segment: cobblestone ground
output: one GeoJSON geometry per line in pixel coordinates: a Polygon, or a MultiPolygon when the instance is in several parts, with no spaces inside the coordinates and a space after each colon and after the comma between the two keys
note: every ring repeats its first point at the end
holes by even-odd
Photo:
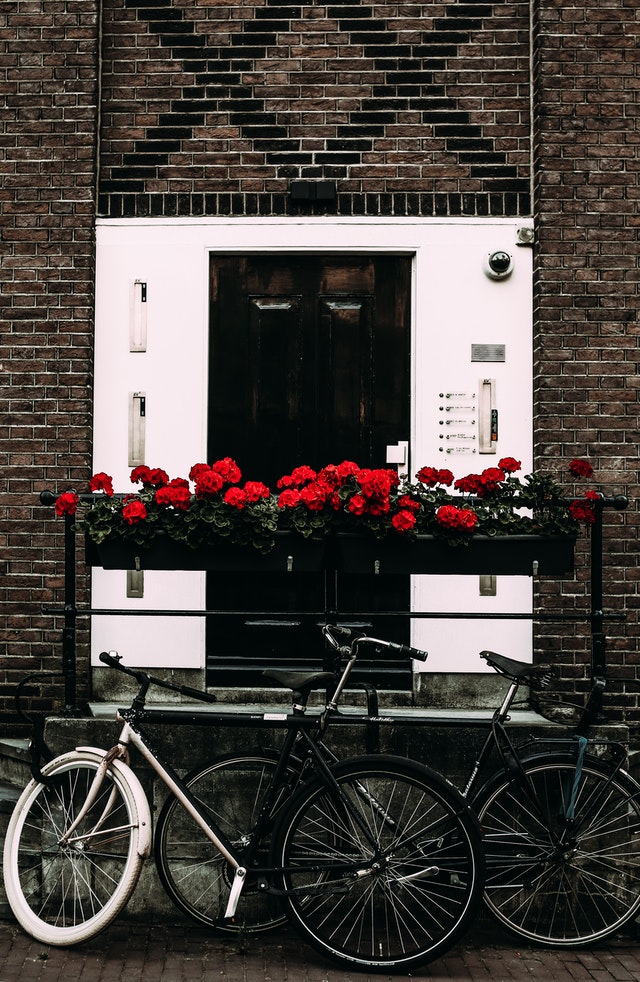
{"type": "Polygon", "coordinates": [[[335,968],[286,931],[272,937],[224,940],[185,922],[156,925],[127,918],[126,913],[106,932],[82,946],[68,950],[48,947],[25,936],[12,921],[0,921],[0,982],[263,982],[379,982],[393,978],[411,978],[415,980],[464,980],[500,982],[535,979],[544,982],[638,982],[640,978],[640,937],[638,933],[590,951],[553,951],[520,947],[490,926],[478,929],[441,959],[410,975],[372,975],[335,968]]]}

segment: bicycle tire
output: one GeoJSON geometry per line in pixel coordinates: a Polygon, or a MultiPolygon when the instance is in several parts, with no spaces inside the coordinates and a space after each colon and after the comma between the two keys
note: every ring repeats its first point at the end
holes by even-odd
{"type": "Polygon", "coordinates": [[[106,928],[123,909],[135,887],[144,858],[150,847],[151,820],[146,799],[135,775],[117,761],[111,763],[96,799],[66,845],[61,845],[61,836],[71,825],[85,801],[104,752],[83,750],[62,755],[42,768],[47,784],[32,779],[23,791],[10,818],[4,846],[4,883],[8,901],[18,922],[27,933],[45,944],[70,946],[92,938],[106,928]]]}
{"type": "Polygon", "coordinates": [[[403,758],[379,755],[348,760],[330,768],[341,792],[357,817],[348,812],[332,787],[315,778],[303,787],[282,816],[274,833],[272,863],[290,920],[316,949],[343,965],[374,971],[407,971],[446,952],[464,932],[481,902],[483,883],[482,844],[476,817],[450,782],[423,765],[403,758]]]}
{"type": "Polygon", "coordinates": [[[500,774],[493,777],[472,803],[477,810],[484,840],[487,871],[484,900],[487,909],[511,934],[546,947],[580,947],[599,942],[617,933],[640,912],[640,786],[623,771],[611,779],[611,770],[596,757],[585,757],[575,807],[574,833],[564,826],[563,814],[576,776],[576,758],[568,754],[527,757],[521,763],[536,793],[542,815],[537,814],[518,779],[500,774]],[[564,837],[560,846],[555,837],[564,837]]]}
{"type": "MultiPolygon", "coordinates": [[[[231,880],[231,873],[225,860],[199,829],[174,796],[165,801],[158,819],[154,843],[154,853],[157,870],[165,890],[178,909],[200,924],[226,932],[265,932],[281,926],[287,922],[279,899],[258,891],[250,871],[241,895],[235,917],[230,922],[224,919],[231,880]]],[[[184,783],[216,826],[238,847],[248,846],[264,791],[274,773],[279,757],[278,753],[265,750],[234,756],[222,756],[193,771],[184,778],[184,783]]],[[[288,802],[300,772],[300,763],[294,757],[287,770],[289,779],[281,791],[274,815],[284,800],[288,802]]],[[[267,866],[270,838],[266,838],[256,857],[267,866]]]]}

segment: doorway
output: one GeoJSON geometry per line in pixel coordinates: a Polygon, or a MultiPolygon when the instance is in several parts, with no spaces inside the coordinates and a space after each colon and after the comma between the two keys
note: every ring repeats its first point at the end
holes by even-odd
{"type": "MultiPolygon", "coordinates": [[[[303,463],[316,469],[348,458],[363,466],[386,466],[386,446],[410,438],[410,396],[411,257],[404,255],[279,254],[210,256],[210,350],[208,420],[208,459],[234,456],[246,479],[261,480],[274,488],[277,479],[303,463]]],[[[209,618],[207,633],[207,684],[255,686],[261,667],[322,668],[324,653],[319,627],[323,611],[335,604],[343,622],[352,622],[394,640],[409,642],[409,611],[409,577],[356,577],[339,574],[283,574],[271,577],[243,576],[241,583],[221,574],[207,575],[207,608],[229,611],[229,615],[209,618]]],[[[378,660],[360,665],[359,676],[385,688],[411,689],[411,667],[409,661],[378,660]]]]}

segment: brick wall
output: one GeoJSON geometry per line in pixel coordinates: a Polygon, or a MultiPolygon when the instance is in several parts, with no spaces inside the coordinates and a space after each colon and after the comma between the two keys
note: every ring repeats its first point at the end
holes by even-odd
{"type": "MultiPolygon", "coordinates": [[[[530,215],[529,4],[524,2],[378,4],[365,0],[324,5],[262,0],[240,4],[217,0],[103,0],[104,43],[99,212],[108,216],[333,213],[343,214],[530,215]],[[336,182],[336,204],[294,204],[289,194],[292,180],[336,182]]],[[[0,415],[2,586],[2,685],[29,671],[59,663],[61,623],[40,614],[41,605],[62,597],[61,526],[35,503],[41,488],[85,483],[90,457],[93,234],[96,140],[97,0],[2,0],[0,7],[0,247],[2,403],[0,415]]],[[[637,54],[640,0],[536,1],[534,92],[536,415],[535,434],[538,462],[561,466],[575,456],[589,456],[596,466],[598,484],[610,492],[627,491],[633,502],[625,514],[607,513],[607,598],[629,621],[607,625],[615,670],[634,678],[637,670],[637,551],[638,167],[637,54]]],[[[587,625],[541,625],[540,651],[558,660],[568,687],[582,683],[589,644],[587,625]]],[[[583,611],[587,589],[585,564],[574,583],[544,584],[545,611],[583,611]]],[[[615,693],[619,713],[636,708],[638,695],[633,686],[615,693]]]]}
{"type": "Polygon", "coordinates": [[[194,0],[105,0],[102,142],[99,209],[104,216],[161,215],[280,215],[306,211],[352,215],[513,215],[530,213],[529,2],[463,3],[379,3],[368,0],[324,4],[279,0],[204,3],[194,0]],[[295,205],[289,195],[292,179],[333,181],[338,194],[335,203],[295,205]]]}
{"type": "MultiPolygon", "coordinates": [[[[0,228],[0,273],[2,396],[0,418],[2,610],[0,683],[3,691],[26,673],[60,666],[60,624],[41,614],[41,605],[61,598],[62,560],[60,536],[49,510],[37,506],[37,494],[45,487],[85,481],[90,458],[92,297],[93,265],[92,256],[95,172],[97,0],[2,0],[0,7],[0,228]]],[[[2,705],[12,707],[7,697],[2,705]]]]}
{"type": "MultiPolygon", "coordinates": [[[[636,0],[599,0],[586,3],[551,0],[537,6],[535,78],[535,211],[538,243],[536,249],[535,311],[536,444],[539,462],[568,463],[572,456],[588,456],[597,470],[594,482],[608,493],[627,492],[632,502],[626,514],[607,513],[605,547],[605,606],[627,615],[627,625],[608,623],[609,655],[617,676],[634,679],[638,669],[638,518],[637,503],[639,279],[638,261],[640,170],[637,76],[640,3],[636,0]]],[[[590,641],[585,626],[555,625],[541,647],[558,661],[567,680],[581,680],[590,641]]],[[[586,569],[575,584],[545,585],[546,609],[580,610],[585,608],[586,569]]],[[[621,710],[636,710],[639,686],[614,684],[611,695],[621,710]]]]}

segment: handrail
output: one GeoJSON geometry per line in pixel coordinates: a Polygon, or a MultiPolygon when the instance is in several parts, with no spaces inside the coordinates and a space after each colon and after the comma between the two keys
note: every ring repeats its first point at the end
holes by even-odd
{"type": "MultiPolygon", "coordinates": [[[[625,615],[605,612],[602,608],[603,598],[603,514],[605,507],[620,511],[628,507],[628,499],[625,495],[601,496],[588,501],[594,510],[595,520],[591,527],[590,574],[590,609],[588,614],[507,614],[455,613],[455,619],[525,619],[557,622],[574,621],[590,623],[592,640],[591,680],[606,676],[606,637],[603,624],[608,620],[625,620],[625,615]]],[[[81,715],[77,705],[76,649],[76,623],[79,616],[95,615],[164,616],[246,616],[247,613],[209,610],[197,611],[163,611],[78,608],[76,602],[76,578],[74,518],[67,514],[64,518],[64,604],[63,609],[43,607],[43,613],[65,616],[62,637],[62,674],[64,678],[64,707],[61,711],[62,716],[77,717],[81,715]]],[[[400,616],[412,618],[451,618],[451,613],[429,612],[393,612],[383,614],[389,617],[400,616]]],[[[54,506],[60,495],[44,489],[39,496],[40,504],[46,507],[54,506]]],[[[77,496],[82,503],[90,503],[103,498],[103,494],[81,493],[77,496]]],[[[313,612],[313,616],[336,618],[338,611],[313,612]]],[[[269,616],[291,616],[291,612],[279,615],[270,610],[269,616]]],[[[350,612],[350,616],[368,616],[364,613],[350,612]]],[[[566,502],[585,500],[581,498],[568,498],[566,502]]],[[[302,616],[298,610],[295,616],[302,616]]]]}

